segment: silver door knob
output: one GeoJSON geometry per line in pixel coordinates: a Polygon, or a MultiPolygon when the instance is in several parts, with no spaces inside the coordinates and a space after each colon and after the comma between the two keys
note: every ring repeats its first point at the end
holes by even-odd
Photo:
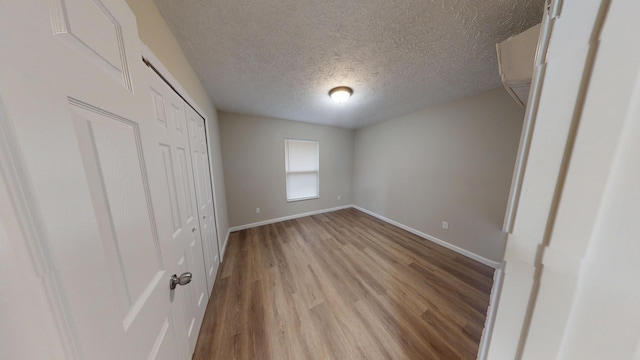
{"type": "Polygon", "coordinates": [[[191,282],[192,278],[192,273],[190,272],[186,272],[178,276],[175,274],[172,275],[170,279],[170,289],[173,290],[179,285],[183,286],[188,284],[191,282]]]}

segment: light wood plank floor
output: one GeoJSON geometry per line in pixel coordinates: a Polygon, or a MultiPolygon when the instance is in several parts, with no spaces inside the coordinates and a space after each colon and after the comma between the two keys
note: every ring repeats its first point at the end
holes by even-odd
{"type": "Polygon", "coordinates": [[[356,210],[348,209],[278,223],[232,233],[224,261],[218,274],[193,359],[396,359],[475,359],[486,314],[492,282],[493,269],[356,210]]]}

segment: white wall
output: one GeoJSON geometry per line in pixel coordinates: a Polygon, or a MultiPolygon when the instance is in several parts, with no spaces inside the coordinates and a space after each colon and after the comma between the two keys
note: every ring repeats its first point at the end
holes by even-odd
{"type": "Polygon", "coordinates": [[[315,211],[352,204],[353,138],[353,131],[348,129],[310,124],[285,120],[219,112],[219,118],[226,189],[227,194],[230,226],[234,227],[315,211]],[[319,140],[320,154],[320,198],[293,202],[287,202],[285,184],[284,139],[319,140]],[[260,208],[261,212],[257,214],[255,208],[260,208]]]}
{"type": "Polygon", "coordinates": [[[153,0],[126,0],[136,18],[140,40],[151,50],[196,103],[199,108],[204,112],[208,122],[208,134],[210,141],[211,166],[214,178],[216,219],[218,220],[217,226],[221,244],[225,239],[229,226],[227,210],[225,189],[217,112],[210,98],[183,52],[175,37],[162,17],[153,0]]]}
{"type": "Polygon", "coordinates": [[[354,173],[354,204],[495,262],[502,261],[505,238],[502,227],[524,112],[509,96],[504,89],[497,89],[482,94],[357,130],[355,138],[354,173]],[[449,230],[442,230],[441,221],[449,221],[449,230]]]}

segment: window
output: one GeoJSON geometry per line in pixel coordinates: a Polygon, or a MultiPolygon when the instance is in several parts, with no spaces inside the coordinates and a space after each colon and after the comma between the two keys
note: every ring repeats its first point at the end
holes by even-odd
{"type": "Polygon", "coordinates": [[[315,141],[285,139],[285,160],[287,201],[294,201],[319,198],[319,143],[315,141]]]}

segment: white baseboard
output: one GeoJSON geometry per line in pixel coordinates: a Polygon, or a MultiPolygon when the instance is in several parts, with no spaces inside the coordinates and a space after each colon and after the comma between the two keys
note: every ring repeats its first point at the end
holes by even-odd
{"type": "Polygon", "coordinates": [[[492,290],[490,297],[490,301],[486,319],[484,329],[481,338],[477,360],[485,360],[487,359],[489,347],[497,313],[498,304],[504,277],[504,270],[501,268],[494,273],[494,280],[492,290]]]}
{"type": "Polygon", "coordinates": [[[340,210],[350,208],[354,205],[346,205],[344,206],[325,209],[309,212],[292,215],[284,217],[267,220],[249,224],[232,227],[229,230],[229,232],[233,232],[270,224],[303,217],[318,214],[340,210]]]}
{"type": "Polygon", "coordinates": [[[224,246],[225,250],[230,232],[233,232],[270,224],[312,215],[340,210],[348,208],[354,208],[388,223],[398,227],[453,251],[496,269],[500,268],[500,263],[483,257],[467,250],[459,247],[427,234],[368,210],[355,205],[347,205],[343,206],[302,213],[248,224],[232,227],[228,231],[224,246]]]}
{"type": "Polygon", "coordinates": [[[492,268],[499,269],[501,265],[500,263],[483,257],[472,252],[422,232],[373,212],[355,205],[351,206],[356,209],[379,219],[400,228],[412,233],[425,239],[433,242],[448,249],[452,250],[460,254],[477,261],[492,268]]]}

